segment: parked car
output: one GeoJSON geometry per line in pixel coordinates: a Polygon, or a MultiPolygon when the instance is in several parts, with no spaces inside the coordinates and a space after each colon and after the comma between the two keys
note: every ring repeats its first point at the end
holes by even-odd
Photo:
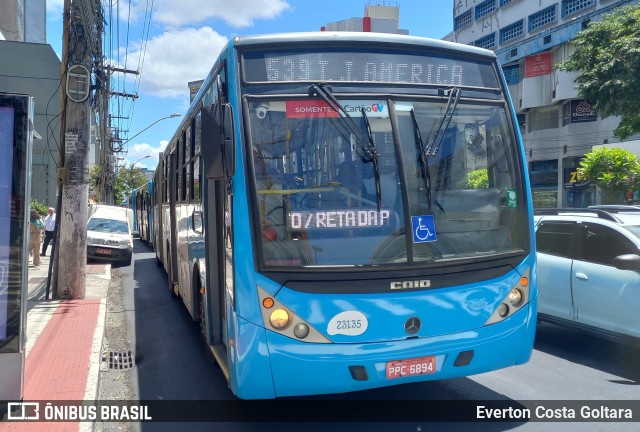
{"type": "Polygon", "coordinates": [[[136,237],[135,227],[134,220],[134,214],[133,209],[127,207],[117,206],[112,206],[104,204],[90,204],[88,210],[88,216],[89,218],[96,213],[100,213],[105,212],[112,214],[123,213],[126,217],[131,227],[134,238],[136,237]]]}
{"type": "Polygon", "coordinates": [[[119,207],[101,206],[101,208],[92,213],[88,220],[87,227],[87,258],[94,259],[125,262],[128,266],[131,262],[133,245],[133,237],[128,215],[119,207]]]}
{"type": "Polygon", "coordinates": [[[640,346],[640,210],[591,208],[587,209],[539,209],[535,211],[535,219],[537,258],[538,304],[538,320],[585,330],[612,339],[640,346]]]}

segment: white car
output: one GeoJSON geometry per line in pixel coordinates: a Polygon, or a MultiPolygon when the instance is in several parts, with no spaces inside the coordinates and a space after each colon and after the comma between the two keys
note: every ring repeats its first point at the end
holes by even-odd
{"type": "Polygon", "coordinates": [[[534,218],[536,233],[538,298],[538,320],[571,326],[619,341],[640,345],[640,209],[630,210],[610,209],[537,209],[534,218]]]}
{"type": "Polygon", "coordinates": [[[128,266],[132,261],[133,237],[130,224],[126,215],[120,211],[100,211],[93,214],[89,219],[87,225],[87,258],[94,259],[125,262],[128,266]]]}

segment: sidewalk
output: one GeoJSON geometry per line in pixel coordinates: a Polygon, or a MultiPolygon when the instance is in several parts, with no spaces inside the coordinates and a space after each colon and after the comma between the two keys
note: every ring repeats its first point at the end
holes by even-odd
{"type": "MultiPolygon", "coordinates": [[[[44,300],[50,257],[41,257],[40,267],[33,266],[30,261],[28,272],[27,329],[25,370],[24,375],[24,401],[43,401],[66,400],[72,401],[95,400],[98,396],[98,377],[101,361],[101,350],[106,312],[106,298],[111,276],[111,264],[86,264],[86,289],[85,300],[44,300]]],[[[2,423],[0,427],[0,431],[8,430],[25,431],[32,430],[71,431],[86,430],[92,423],[2,423]]]]}

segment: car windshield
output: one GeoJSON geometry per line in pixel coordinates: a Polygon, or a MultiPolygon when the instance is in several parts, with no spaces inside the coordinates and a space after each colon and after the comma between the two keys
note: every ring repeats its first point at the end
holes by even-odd
{"type": "Polygon", "coordinates": [[[353,121],[348,122],[323,100],[307,98],[284,100],[249,100],[256,206],[260,223],[263,263],[268,266],[354,266],[480,258],[526,249],[527,225],[522,208],[524,193],[515,167],[519,166],[514,138],[508,126],[504,103],[459,102],[447,115],[447,100],[338,100],[353,121]],[[364,138],[373,138],[377,161],[374,165],[364,138]],[[426,158],[420,158],[433,142],[437,143],[426,158]],[[354,133],[354,123],[363,133],[354,133]]]}
{"type": "Polygon", "coordinates": [[[87,230],[92,231],[106,233],[128,234],[128,226],[127,222],[110,219],[100,218],[91,218],[88,223],[87,230]]]}

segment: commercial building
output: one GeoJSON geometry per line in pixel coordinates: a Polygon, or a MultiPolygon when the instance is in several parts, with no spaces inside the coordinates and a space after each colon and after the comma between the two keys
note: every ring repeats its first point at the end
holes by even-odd
{"type": "Polygon", "coordinates": [[[640,155],[640,136],[635,136],[621,144],[612,134],[619,122],[619,117],[601,118],[588,101],[579,99],[575,82],[578,73],[556,70],[555,66],[567,60],[574,50],[571,43],[577,33],[616,8],[639,2],[627,0],[455,0],[453,13],[454,31],[444,38],[448,40],[482,47],[495,52],[503,69],[516,110],[528,160],[535,207],[584,207],[597,201],[593,188],[581,182],[576,173],[580,159],[594,147],[599,145],[622,146],[640,155]]]}
{"type": "MultiPolygon", "coordinates": [[[[0,0],[0,92],[27,94],[34,98],[34,128],[36,132],[33,144],[31,197],[48,206],[55,206],[57,202],[59,153],[61,146],[60,124],[61,102],[61,60],[46,40],[46,0],[0,0]]],[[[96,138],[98,130],[95,126],[95,114],[91,114],[92,131],[90,139],[89,168],[96,163],[96,138]]]]}
{"type": "Polygon", "coordinates": [[[323,31],[342,31],[365,32],[371,32],[401,34],[409,34],[408,30],[399,28],[399,20],[400,10],[398,2],[376,1],[371,1],[365,6],[364,17],[355,17],[327,24],[320,29],[323,31]]]}
{"type": "Polygon", "coordinates": [[[34,128],[36,132],[33,144],[31,197],[48,206],[55,206],[57,193],[57,170],[60,139],[60,97],[61,63],[53,48],[45,42],[45,1],[0,0],[0,87],[0,92],[27,94],[34,98],[34,128]]]}

